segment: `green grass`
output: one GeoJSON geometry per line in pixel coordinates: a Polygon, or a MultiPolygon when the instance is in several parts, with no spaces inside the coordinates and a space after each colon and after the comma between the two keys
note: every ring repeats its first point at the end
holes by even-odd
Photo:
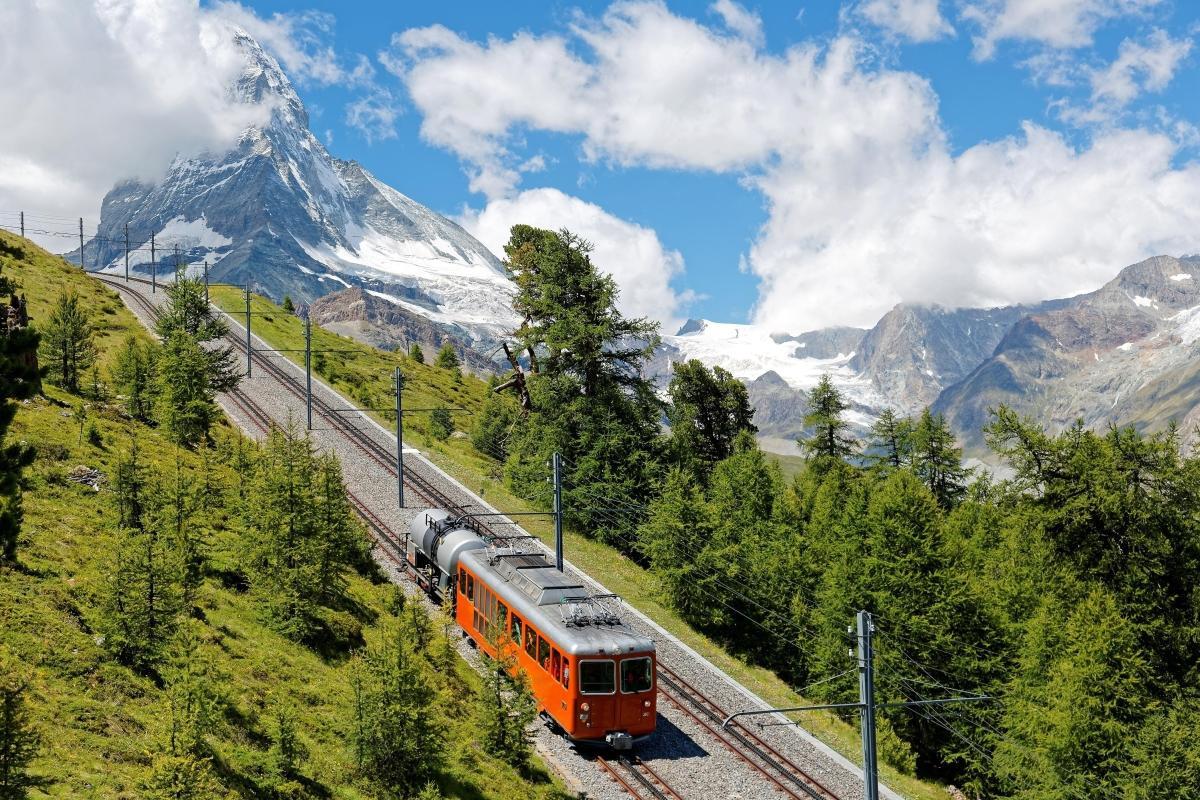
{"type": "MultiPolygon", "coordinates": [[[[144,461],[161,474],[172,472],[177,457],[189,468],[198,468],[199,455],[172,446],[156,428],[127,420],[115,405],[88,401],[102,444],[80,443],[78,426],[69,416],[78,399],[48,385],[44,395],[21,405],[7,440],[36,443],[39,455],[24,477],[25,518],[16,566],[0,568],[0,642],[31,674],[30,710],[43,745],[32,771],[47,781],[33,796],[70,798],[140,798],[152,755],[163,748],[169,714],[165,692],[157,682],[117,664],[109,655],[98,632],[102,596],[116,539],[114,503],[107,487],[98,492],[65,480],[72,467],[85,464],[111,477],[116,460],[135,438],[144,461]]],[[[226,709],[209,740],[218,774],[232,797],[262,797],[267,774],[269,737],[268,713],[274,703],[287,703],[295,710],[297,731],[310,756],[300,769],[318,787],[313,795],[355,800],[377,796],[354,777],[350,726],[352,703],[345,654],[326,658],[273,632],[264,624],[252,594],[225,587],[220,575],[236,567],[237,534],[220,511],[214,513],[209,572],[194,601],[201,646],[214,661],[226,709]]],[[[567,798],[562,783],[537,761],[524,771],[516,771],[482,751],[476,738],[470,700],[479,676],[462,660],[453,675],[440,678],[446,697],[449,755],[439,783],[450,796],[496,800],[567,798]]],[[[6,269],[29,294],[32,317],[42,322],[62,287],[74,288],[95,316],[102,374],[125,335],[149,336],[114,294],[57,258],[29,246],[30,258],[6,269]]],[[[395,621],[386,608],[391,585],[355,575],[348,586],[370,645],[395,621]]],[[[232,492],[238,479],[215,452],[210,458],[218,480],[232,492]]],[[[214,434],[219,445],[228,445],[238,434],[223,424],[214,434]]]]}
{"type": "MultiPolygon", "coordinates": [[[[563,537],[567,558],[769,703],[782,707],[810,703],[770,671],[748,664],[691,627],[664,603],[657,581],[652,574],[611,547],[594,541],[569,529],[563,537]]],[[[457,381],[447,371],[414,362],[402,354],[386,352],[313,327],[314,346],[350,350],[335,367],[320,374],[329,384],[361,400],[364,406],[390,406],[391,372],[399,365],[405,376],[404,407],[428,407],[452,402],[473,412],[479,408],[488,388],[484,382],[467,374],[457,381]]],[[[458,437],[440,443],[424,436],[424,424],[419,415],[405,416],[406,440],[420,444],[424,454],[453,477],[498,508],[510,512],[532,510],[530,504],[510,493],[501,480],[500,466],[493,458],[477,453],[466,438],[458,437]],[[407,435],[415,427],[416,437],[407,435]]],[[[303,348],[302,323],[262,297],[252,298],[253,331],[274,348],[303,348]]],[[[856,727],[827,712],[805,714],[805,728],[853,761],[860,764],[861,743],[856,727]]],[[[901,774],[885,765],[881,774],[888,785],[905,796],[921,800],[940,800],[946,796],[944,787],[901,774]]],[[[532,516],[522,521],[527,529],[550,545],[554,534],[550,521],[532,516]]],[[[244,296],[234,287],[221,287],[213,292],[222,308],[237,310],[244,296]]],[[[802,458],[773,455],[787,476],[796,474],[802,468],[802,458]]],[[[456,425],[469,431],[471,415],[456,414],[456,425]]],[[[303,364],[303,353],[287,353],[296,363],[303,364]]],[[[386,415],[374,415],[385,427],[390,424],[386,415]]]]}

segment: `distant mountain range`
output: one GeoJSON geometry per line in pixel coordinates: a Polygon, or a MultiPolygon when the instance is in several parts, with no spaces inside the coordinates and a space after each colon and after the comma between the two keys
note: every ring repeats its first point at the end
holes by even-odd
{"type": "MultiPolygon", "coordinates": [[[[312,318],[326,326],[384,348],[456,346],[469,367],[481,372],[492,368],[496,342],[517,323],[510,304],[514,289],[499,258],[457,224],[387,186],[356,163],[335,159],[309,130],[307,111],[276,61],[242,30],[229,31],[245,55],[246,67],[229,92],[237,101],[270,107],[270,122],[246,129],[230,151],[177,159],[159,183],[121,182],[104,198],[99,233],[89,247],[111,271],[123,270],[126,223],[136,248],[155,237],[163,270],[173,269],[175,245],[191,271],[207,259],[212,281],[252,285],[257,292],[311,303],[312,318]]],[[[861,435],[885,407],[910,415],[928,406],[946,415],[970,453],[983,453],[981,430],[989,409],[1002,401],[1057,429],[1080,417],[1089,425],[1120,423],[1155,431],[1174,418],[1190,432],[1200,418],[1200,257],[1163,257],[1130,266],[1094,293],[1032,305],[966,310],[901,302],[869,329],[838,327],[797,333],[769,331],[758,326],[691,320],[665,339],[647,371],[665,387],[671,362],[692,357],[727,369],[747,383],[765,445],[787,452],[802,433],[808,390],[827,372],[851,400],[850,420],[861,435]]],[[[150,270],[148,253],[138,249],[132,266],[144,274],[150,270]]]]}

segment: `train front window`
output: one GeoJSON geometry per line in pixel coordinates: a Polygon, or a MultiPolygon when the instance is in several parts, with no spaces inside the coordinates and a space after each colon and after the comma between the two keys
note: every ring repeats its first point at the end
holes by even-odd
{"type": "Polygon", "coordinates": [[[615,666],[613,661],[579,661],[579,686],[581,694],[613,694],[615,690],[615,666]]]}
{"type": "Polygon", "coordinates": [[[636,693],[648,691],[652,688],[652,666],[650,657],[623,660],[621,664],[621,685],[623,693],[636,693]]]}

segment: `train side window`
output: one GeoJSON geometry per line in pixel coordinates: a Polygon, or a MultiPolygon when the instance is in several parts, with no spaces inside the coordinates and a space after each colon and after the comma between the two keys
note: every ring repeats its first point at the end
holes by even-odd
{"type": "Polygon", "coordinates": [[[579,661],[579,686],[581,694],[615,694],[615,663],[610,660],[599,661],[595,660],[579,661]]]}
{"type": "Polygon", "coordinates": [[[508,607],[502,602],[497,602],[497,615],[496,619],[497,627],[502,632],[507,622],[508,607]]]}
{"type": "Polygon", "coordinates": [[[550,663],[550,671],[552,676],[557,680],[560,678],[561,672],[561,657],[559,651],[556,649],[552,649],[550,663]]]}
{"type": "Polygon", "coordinates": [[[570,688],[570,665],[566,658],[564,658],[562,668],[561,682],[564,688],[570,688]]]}
{"type": "Polygon", "coordinates": [[[543,638],[539,638],[538,663],[544,669],[549,671],[550,667],[550,654],[551,648],[549,642],[543,638]]]}
{"type": "Polygon", "coordinates": [[[536,631],[528,627],[526,629],[525,644],[525,648],[528,655],[536,660],[537,644],[537,639],[538,637],[536,631]]]}
{"type": "Polygon", "coordinates": [[[522,642],[522,620],[514,612],[511,616],[511,620],[510,635],[512,642],[518,646],[521,646],[522,642]]]}
{"type": "Polygon", "coordinates": [[[623,693],[636,693],[648,691],[652,688],[652,672],[651,659],[648,657],[627,659],[621,662],[621,689],[623,693]]]}
{"type": "Polygon", "coordinates": [[[466,581],[466,597],[472,602],[474,602],[474,579],[472,575],[468,573],[466,581]]]}

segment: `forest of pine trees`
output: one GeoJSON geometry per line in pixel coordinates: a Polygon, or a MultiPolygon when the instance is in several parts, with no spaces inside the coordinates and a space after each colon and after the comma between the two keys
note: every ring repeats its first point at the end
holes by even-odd
{"type": "MultiPolygon", "coordinates": [[[[757,446],[745,388],[725,372],[693,361],[675,365],[665,403],[641,371],[657,339],[656,325],[620,314],[615,283],[591,264],[589,244],[572,234],[516,225],[506,249],[520,317],[511,378],[497,382],[470,435],[476,448],[502,462],[507,485],[535,503],[548,504],[545,465],[554,450],[564,454],[566,509],[575,528],[624,550],[659,576],[666,600],[689,622],[754,663],[770,667],[798,689],[849,670],[847,626],[860,608],[877,616],[877,688],[881,703],[982,692],[997,701],[943,709],[886,709],[880,721],[880,753],[902,771],[952,782],[972,796],[1050,800],[1100,796],[1200,798],[1199,605],[1193,586],[1200,563],[1200,458],[1181,456],[1175,432],[1146,437],[1131,430],[1089,431],[1078,425],[1055,436],[1004,408],[994,410],[986,439],[1005,467],[995,476],[967,469],[945,419],[926,410],[911,419],[881,414],[868,441],[856,441],[844,416],[849,404],[827,377],[809,393],[803,471],[791,480],[757,446]]],[[[815,685],[806,693],[817,701],[857,700],[853,674],[815,685]]]]}

